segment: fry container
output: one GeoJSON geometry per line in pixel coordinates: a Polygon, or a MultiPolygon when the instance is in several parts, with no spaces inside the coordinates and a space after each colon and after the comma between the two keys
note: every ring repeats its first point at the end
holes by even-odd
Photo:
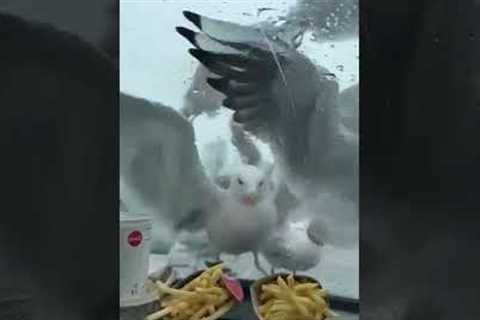
{"type": "MultiPolygon", "coordinates": [[[[279,273],[277,274],[273,274],[263,278],[256,280],[250,287],[251,302],[256,316],[260,320],[265,320],[261,315],[259,308],[261,304],[260,298],[262,291],[262,285],[266,284],[275,283],[278,276],[282,277],[285,281],[289,274],[285,273],[279,273]]],[[[322,287],[318,280],[312,277],[304,275],[294,275],[295,281],[301,282],[318,283],[320,289],[322,287]]]]}
{"type": "MultiPolygon", "coordinates": [[[[170,285],[169,286],[176,289],[180,289],[201,275],[205,270],[206,269],[202,270],[199,270],[194,272],[188,276],[182,279],[177,279],[170,285]]],[[[230,312],[233,307],[233,305],[231,308],[224,310],[223,314],[219,314],[216,316],[210,316],[207,318],[217,319],[221,319],[219,318],[223,316],[229,312],[230,312]]],[[[157,313],[161,313],[164,309],[160,308],[157,312],[157,313]]],[[[148,317],[155,317],[154,313],[146,318],[148,319],[148,317]]],[[[228,268],[224,268],[225,271],[228,272],[228,268]]],[[[162,297],[161,296],[160,301],[164,298],[162,297]]],[[[234,300],[233,297],[232,300],[234,300]]]]}

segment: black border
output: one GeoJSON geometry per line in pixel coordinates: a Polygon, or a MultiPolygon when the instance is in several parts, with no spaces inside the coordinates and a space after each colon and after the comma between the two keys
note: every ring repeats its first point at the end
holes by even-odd
{"type": "Polygon", "coordinates": [[[42,1],[40,6],[37,2],[19,1],[0,3],[0,142],[2,149],[0,164],[2,207],[0,215],[0,319],[118,319],[118,118],[118,49],[118,7],[111,6],[115,1],[89,1],[75,2],[42,1]],[[91,29],[98,25],[102,30],[91,29]]]}
{"type": "Polygon", "coordinates": [[[393,1],[363,0],[360,7],[360,163],[361,167],[360,186],[360,310],[362,319],[478,319],[480,312],[477,304],[480,293],[480,281],[476,273],[480,268],[480,257],[477,253],[480,242],[480,190],[478,186],[480,155],[480,113],[479,66],[480,4],[476,1],[393,1]]]}
{"type": "MultiPolygon", "coordinates": [[[[480,260],[477,250],[480,243],[478,168],[480,161],[478,138],[480,134],[479,57],[480,16],[478,0],[446,1],[407,0],[399,1],[361,0],[360,80],[361,94],[361,144],[360,151],[361,173],[361,276],[360,309],[362,319],[392,319],[395,310],[398,319],[451,319],[453,311],[457,319],[478,319],[480,310],[477,305],[480,294],[480,260]]],[[[19,141],[8,146],[8,115],[4,109],[2,117],[2,162],[3,178],[2,195],[6,195],[2,208],[1,259],[4,267],[10,252],[5,244],[21,240],[23,235],[36,227],[34,218],[23,214],[20,208],[37,213],[26,205],[36,200],[25,195],[26,184],[5,185],[17,178],[13,173],[23,168],[25,181],[34,169],[23,167],[28,161],[8,157],[7,147],[19,146],[19,141]],[[22,221],[28,228],[6,232],[6,227],[16,226],[22,221]]],[[[117,241],[118,194],[111,193],[108,206],[103,206],[103,234],[97,241],[117,241]]],[[[112,266],[109,272],[95,275],[107,286],[118,285],[118,261],[115,254],[96,259],[95,263],[112,266]]],[[[112,157],[110,170],[118,172],[118,140],[118,122],[113,121],[105,129],[111,137],[111,144],[105,152],[112,157]]],[[[23,266],[34,268],[27,257],[21,263],[0,270],[2,279],[11,278],[23,266]]],[[[106,309],[96,312],[104,315],[117,312],[119,298],[113,294],[106,309]]],[[[19,293],[9,296],[29,309],[30,296],[19,293]]],[[[111,84],[103,89],[108,94],[118,94],[118,70],[111,84]]],[[[87,26],[92,16],[87,9],[85,14],[78,13],[79,18],[87,26]]],[[[105,188],[118,191],[118,176],[114,177],[105,188]]],[[[1,290],[0,310],[11,301],[1,290]]],[[[103,44],[115,55],[116,39],[103,44]]],[[[63,280],[65,270],[49,270],[63,280]]],[[[24,139],[39,139],[32,130],[24,139]]],[[[83,1],[83,6],[97,8],[89,2],[83,1]]],[[[56,4],[44,2],[43,8],[56,4]]],[[[40,117],[36,125],[44,125],[40,117]]],[[[111,114],[116,120],[116,111],[111,114]]]]}

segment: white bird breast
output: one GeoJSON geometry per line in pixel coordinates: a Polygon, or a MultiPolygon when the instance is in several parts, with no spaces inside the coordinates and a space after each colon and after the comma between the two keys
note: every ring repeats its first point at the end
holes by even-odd
{"type": "Polygon", "coordinates": [[[273,267],[278,267],[290,270],[308,270],[314,267],[320,262],[321,256],[321,247],[310,240],[307,233],[307,226],[305,222],[291,222],[285,224],[282,228],[278,229],[267,241],[263,247],[262,253],[273,267]]]}
{"type": "Polygon", "coordinates": [[[207,229],[209,238],[213,245],[223,252],[234,254],[238,254],[254,250],[269,233],[271,229],[276,223],[276,214],[273,205],[265,201],[252,208],[244,206],[233,197],[227,194],[224,198],[221,198],[217,208],[212,208],[211,214],[207,223],[207,229]]]}

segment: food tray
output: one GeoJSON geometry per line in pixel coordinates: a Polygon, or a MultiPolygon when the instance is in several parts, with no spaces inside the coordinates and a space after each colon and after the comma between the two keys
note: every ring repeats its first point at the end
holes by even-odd
{"type": "MultiPolygon", "coordinates": [[[[253,309],[251,299],[250,288],[255,281],[249,280],[240,280],[245,296],[244,302],[238,304],[221,320],[258,320],[253,309]]],[[[357,299],[347,298],[333,295],[329,295],[329,301],[331,309],[340,315],[339,320],[359,320],[359,303],[357,299]]],[[[160,306],[158,302],[154,302],[143,306],[124,308],[120,309],[120,320],[144,320],[145,316],[158,310],[160,306]]],[[[173,286],[177,288],[199,275],[201,271],[183,279],[176,281],[173,286]]]]}

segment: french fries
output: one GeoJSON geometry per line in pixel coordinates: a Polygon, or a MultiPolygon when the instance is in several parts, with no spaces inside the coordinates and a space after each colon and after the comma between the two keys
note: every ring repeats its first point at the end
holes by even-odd
{"type": "Polygon", "coordinates": [[[157,320],[163,317],[169,320],[213,320],[218,319],[229,311],[234,305],[233,297],[223,285],[221,281],[224,264],[218,264],[204,271],[197,277],[179,289],[171,288],[167,284],[157,281],[156,283],[160,297],[165,295],[161,302],[161,310],[147,316],[145,320],[157,320]]]}
{"type": "Polygon", "coordinates": [[[260,315],[263,320],[321,320],[337,315],[330,310],[326,300],[327,294],[326,289],[321,289],[318,283],[299,281],[296,280],[293,274],[289,274],[285,279],[279,275],[274,282],[261,285],[261,290],[259,298],[259,305],[258,310],[260,315]]]}

